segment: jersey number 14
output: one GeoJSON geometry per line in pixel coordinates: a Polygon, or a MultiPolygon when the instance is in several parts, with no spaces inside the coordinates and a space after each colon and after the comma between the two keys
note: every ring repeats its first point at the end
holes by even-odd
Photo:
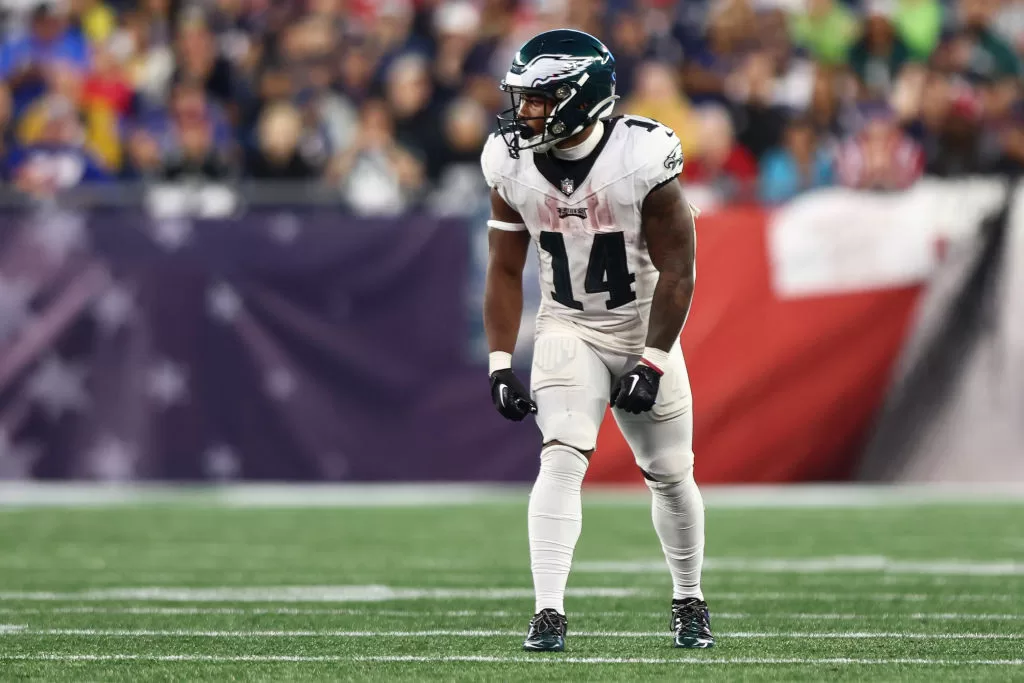
{"type": "MultiPolygon", "coordinates": [[[[595,234],[589,258],[583,289],[588,293],[608,292],[607,309],[614,309],[634,301],[637,297],[631,285],[636,279],[635,275],[629,272],[623,232],[595,234]]],[[[564,306],[578,310],[584,310],[583,304],[574,298],[571,275],[563,233],[544,231],[540,233],[540,247],[551,255],[554,287],[552,298],[564,306]]]]}

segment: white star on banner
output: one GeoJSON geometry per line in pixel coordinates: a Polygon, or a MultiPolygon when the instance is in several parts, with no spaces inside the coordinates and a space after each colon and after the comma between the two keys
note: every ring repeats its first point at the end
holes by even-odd
{"type": "Polygon", "coordinates": [[[32,294],[29,285],[25,282],[8,279],[0,274],[0,342],[6,341],[15,335],[19,329],[29,319],[29,306],[32,294]]]}
{"type": "Polygon", "coordinates": [[[269,396],[278,400],[286,400],[292,396],[296,390],[297,386],[297,382],[295,376],[287,369],[278,367],[271,370],[264,377],[265,390],[269,396]]]}
{"type": "Polygon", "coordinates": [[[219,282],[207,288],[206,297],[207,311],[211,317],[222,322],[229,323],[235,320],[243,308],[242,298],[232,286],[224,282],[219,282]]]}
{"type": "Polygon", "coordinates": [[[131,479],[135,473],[137,456],[133,449],[127,442],[113,435],[106,435],[100,439],[88,453],[88,459],[91,473],[97,478],[104,481],[126,481],[131,479]]]}
{"type": "Polygon", "coordinates": [[[296,215],[288,213],[283,213],[273,216],[269,223],[269,233],[272,238],[283,244],[289,244],[295,241],[301,233],[301,223],[296,215]]]}
{"type": "Polygon", "coordinates": [[[193,232],[193,225],[191,220],[183,218],[163,218],[154,221],[152,236],[155,242],[168,251],[175,251],[182,247],[191,239],[193,232]]]}
{"type": "Polygon", "coordinates": [[[5,429],[0,428],[0,480],[23,480],[31,477],[31,468],[40,455],[38,447],[18,443],[11,440],[9,432],[5,429]]]}
{"type": "Polygon", "coordinates": [[[84,217],[76,213],[67,211],[55,210],[44,212],[33,219],[30,225],[30,240],[56,259],[63,260],[71,252],[86,246],[88,235],[84,217]]]}
{"type": "Polygon", "coordinates": [[[235,479],[241,470],[241,465],[239,456],[231,447],[223,443],[218,443],[208,448],[203,455],[204,460],[203,465],[205,473],[210,477],[220,481],[235,479]]]}
{"type": "Polygon", "coordinates": [[[128,287],[120,283],[115,282],[105,291],[95,303],[92,310],[93,314],[105,334],[111,334],[127,323],[133,316],[135,312],[134,294],[128,287]]]}
{"type": "Polygon", "coordinates": [[[175,363],[167,359],[163,359],[154,364],[148,371],[146,379],[146,390],[148,395],[164,408],[176,403],[187,403],[189,393],[187,368],[183,365],[175,363]]]}
{"type": "Polygon", "coordinates": [[[65,411],[81,410],[85,408],[89,400],[84,388],[86,369],[78,364],[67,363],[56,356],[51,356],[42,362],[40,366],[29,378],[27,384],[27,393],[30,398],[42,405],[52,420],[61,417],[65,411]]]}

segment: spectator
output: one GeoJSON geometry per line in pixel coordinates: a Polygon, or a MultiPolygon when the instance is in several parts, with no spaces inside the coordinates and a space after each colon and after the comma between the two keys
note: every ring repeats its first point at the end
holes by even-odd
{"type": "Polygon", "coordinates": [[[728,113],[724,108],[716,105],[706,105],[698,110],[700,149],[696,157],[684,164],[682,176],[685,182],[709,185],[721,201],[742,201],[752,197],[757,174],[757,164],[752,154],[736,142],[732,123],[728,113]]]}
{"type": "Polygon", "coordinates": [[[487,202],[487,187],[479,171],[480,154],[487,136],[487,122],[485,112],[480,104],[469,98],[462,98],[449,105],[444,120],[445,146],[448,152],[440,163],[430,165],[440,167],[429,173],[433,180],[434,189],[427,201],[427,205],[435,214],[447,216],[454,215],[470,216],[478,211],[482,202],[487,202]]]}
{"type": "Polygon", "coordinates": [[[393,215],[402,213],[412,206],[423,187],[423,169],[419,161],[395,139],[392,118],[385,102],[370,99],[362,107],[359,130],[352,145],[341,153],[332,164],[329,175],[339,186],[348,206],[360,215],[393,215]]]}
{"type": "Polygon", "coordinates": [[[807,50],[814,59],[826,65],[832,66],[846,64],[849,50],[858,37],[860,28],[857,19],[848,7],[837,0],[808,0],[806,12],[794,16],[790,25],[795,44],[807,50]]]}
{"type": "Polygon", "coordinates": [[[449,101],[458,95],[464,86],[466,78],[467,61],[473,48],[480,23],[480,16],[477,7],[467,0],[450,0],[437,7],[434,16],[434,27],[436,35],[436,44],[433,55],[433,76],[435,91],[441,101],[449,101]]]}
{"type": "Polygon", "coordinates": [[[502,93],[495,87],[496,82],[503,76],[508,67],[507,58],[510,53],[505,48],[512,33],[515,22],[516,0],[482,0],[480,12],[481,23],[476,43],[467,58],[465,66],[466,74],[466,93],[482,104],[490,111],[497,111],[507,105],[502,93]]]}
{"type": "Polygon", "coordinates": [[[843,142],[837,154],[837,176],[841,184],[849,188],[889,191],[907,189],[920,177],[923,169],[923,157],[919,145],[900,129],[892,112],[886,106],[876,105],[865,111],[865,120],[860,131],[843,142]]]}
{"type": "Polygon", "coordinates": [[[419,55],[411,54],[394,61],[388,71],[386,85],[386,98],[392,114],[395,136],[402,146],[422,159],[429,158],[437,149],[437,131],[441,128],[438,107],[433,95],[433,88],[427,61],[419,55]]]}
{"type": "Polygon", "coordinates": [[[843,80],[842,73],[828,67],[818,65],[815,73],[809,115],[820,140],[827,142],[837,142],[844,134],[846,128],[844,121],[846,117],[844,112],[845,106],[840,93],[840,85],[843,80]]]}
{"type": "Polygon", "coordinates": [[[1021,65],[1010,44],[992,30],[991,25],[997,5],[989,0],[959,0],[958,8],[963,24],[947,33],[937,54],[937,62],[940,68],[962,74],[974,82],[990,82],[1017,79],[1021,77],[1021,65]]]}
{"type": "Polygon", "coordinates": [[[85,136],[74,103],[59,95],[53,95],[49,99],[45,108],[41,110],[43,117],[38,135],[13,149],[6,161],[6,175],[17,187],[29,193],[47,195],[82,184],[108,180],[111,176],[82,143],[85,136]]]}
{"type": "Polygon", "coordinates": [[[755,28],[756,24],[755,16],[748,0],[716,0],[711,7],[707,37],[688,57],[684,65],[684,89],[696,103],[711,101],[726,103],[726,83],[728,76],[741,66],[745,56],[756,44],[755,28]]]}
{"type": "Polygon", "coordinates": [[[174,82],[186,81],[200,84],[204,89],[208,97],[226,109],[232,122],[239,121],[240,111],[237,104],[237,100],[240,93],[230,62],[218,53],[217,47],[207,25],[201,16],[196,15],[186,19],[179,27],[175,50],[175,56],[177,67],[173,77],[174,82]]]}
{"type": "Polygon", "coordinates": [[[117,25],[117,17],[110,7],[101,0],[72,0],[72,10],[76,21],[81,27],[82,33],[93,46],[104,43],[111,37],[117,25]]]}
{"type": "Polygon", "coordinates": [[[179,133],[179,145],[168,154],[163,160],[162,176],[164,180],[180,182],[221,181],[228,179],[233,175],[233,170],[226,154],[215,146],[212,127],[209,121],[200,119],[183,121],[179,133]]]}
{"type": "Polygon", "coordinates": [[[123,64],[128,83],[132,90],[142,98],[142,107],[151,109],[159,106],[167,97],[170,80],[175,68],[173,51],[166,44],[162,45],[156,41],[157,30],[155,26],[149,23],[146,15],[140,12],[130,12],[124,18],[122,25],[115,33],[110,42],[110,50],[119,63],[123,64]]]}
{"type": "Polygon", "coordinates": [[[913,60],[924,61],[931,56],[939,42],[944,19],[943,3],[938,0],[897,0],[893,17],[899,36],[908,49],[913,60]]]}
{"type": "Polygon", "coordinates": [[[809,105],[812,93],[815,72],[814,63],[798,51],[793,44],[789,31],[787,14],[777,7],[758,11],[758,51],[770,60],[766,70],[772,83],[770,104],[803,112],[809,105]]]}
{"type": "Polygon", "coordinates": [[[107,108],[121,118],[127,116],[132,109],[134,93],[129,79],[107,43],[100,43],[93,47],[93,70],[87,77],[83,87],[82,98],[83,106],[87,107],[94,106],[107,108]]]}
{"type": "Polygon", "coordinates": [[[638,71],[647,56],[649,37],[642,14],[633,8],[616,13],[611,20],[606,34],[610,36],[609,49],[615,54],[617,75],[616,92],[623,98],[630,97],[634,89],[638,71]]]}
{"type": "Polygon", "coordinates": [[[693,109],[678,85],[676,77],[670,67],[660,62],[644,62],[637,70],[637,86],[633,96],[622,104],[623,111],[657,120],[675,131],[681,142],[684,159],[688,159],[697,151],[700,140],[698,121],[693,109]]]}
{"type": "Polygon", "coordinates": [[[47,70],[47,89],[45,94],[30,104],[19,120],[17,135],[22,144],[30,146],[37,144],[45,129],[52,121],[50,109],[70,107],[82,136],[82,140],[76,140],[88,154],[89,160],[114,173],[120,166],[121,154],[117,112],[103,100],[90,99],[83,91],[83,73],[70,64],[56,63],[47,70]]]}
{"type": "Polygon", "coordinates": [[[319,169],[308,163],[300,153],[298,147],[303,126],[302,116],[294,106],[282,102],[265,107],[260,120],[258,148],[250,155],[247,166],[250,176],[263,180],[309,180],[319,175],[319,169]]]}
{"type": "Polygon", "coordinates": [[[351,44],[344,47],[341,52],[334,88],[340,93],[356,104],[360,104],[368,97],[373,86],[373,79],[376,69],[376,58],[368,46],[364,44],[351,44]]]}
{"type": "Polygon", "coordinates": [[[870,0],[864,34],[860,40],[851,48],[849,61],[851,69],[857,76],[860,98],[864,100],[877,100],[886,99],[889,92],[893,89],[898,75],[911,58],[909,49],[898,34],[892,20],[893,7],[890,0],[870,0]]]}
{"type": "MultiPolygon", "coordinates": [[[[228,122],[222,111],[208,99],[201,83],[183,82],[176,85],[172,91],[170,108],[166,111],[153,112],[138,124],[138,128],[157,143],[162,164],[178,168],[182,159],[186,157],[184,150],[186,135],[193,146],[188,162],[196,162],[195,153],[200,147],[205,148],[208,137],[211,156],[219,163],[232,157],[236,143],[228,122]]],[[[188,169],[181,167],[182,174],[188,169]]]]}
{"type": "Polygon", "coordinates": [[[925,151],[925,173],[943,177],[983,173],[994,165],[996,160],[993,153],[986,154],[981,143],[983,134],[981,126],[982,116],[982,104],[977,92],[967,84],[960,84],[944,90],[946,100],[941,107],[941,117],[933,122],[925,151]]]}
{"type": "Polygon", "coordinates": [[[15,116],[19,115],[32,100],[42,95],[46,88],[46,71],[53,65],[59,63],[68,64],[81,71],[87,70],[90,63],[88,46],[80,34],[70,29],[66,14],[57,3],[46,2],[37,6],[32,15],[30,31],[28,35],[5,41],[0,49],[0,75],[10,87],[14,98],[15,116]]]}
{"type": "Polygon", "coordinates": [[[830,153],[819,145],[813,123],[807,118],[794,118],[787,126],[782,147],[768,152],[760,162],[759,187],[761,201],[773,204],[786,201],[805,191],[831,185],[833,181],[832,159],[830,153]]]}
{"type": "Polygon", "coordinates": [[[738,138],[741,144],[758,158],[769,149],[779,144],[786,119],[786,112],[784,108],[775,104],[776,91],[775,66],[771,54],[766,51],[759,51],[749,54],[743,64],[730,78],[727,86],[733,106],[738,138]]]}

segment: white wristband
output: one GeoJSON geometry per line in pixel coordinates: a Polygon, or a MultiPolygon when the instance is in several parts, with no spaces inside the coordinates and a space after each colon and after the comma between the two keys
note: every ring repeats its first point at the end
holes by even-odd
{"type": "Polygon", "coordinates": [[[494,351],[489,353],[489,375],[497,371],[511,368],[511,361],[512,357],[511,353],[500,351],[494,351]]]}
{"type": "Polygon", "coordinates": [[[652,347],[645,347],[642,356],[642,360],[655,369],[664,374],[668,366],[669,356],[668,352],[652,347]]]}

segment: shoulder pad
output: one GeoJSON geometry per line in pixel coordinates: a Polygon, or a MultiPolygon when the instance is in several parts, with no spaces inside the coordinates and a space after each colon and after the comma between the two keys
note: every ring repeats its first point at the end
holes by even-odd
{"type": "Polygon", "coordinates": [[[628,147],[631,151],[631,165],[641,184],[648,191],[679,175],[682,171],[684,162],[679,138],[672,129],[654,120],[646,117],[627,115],[618,125],[628,131],[629,139],[628,147]]]}
{"type": "Polygon", "coordinates": [[[507,146],[502,138],[496,132],[488,137],[481,154],[481,167],[488,186],[495,188],[502,184],[503,179],[509,176],[511,165],[514,161],[509,155],[507,146]]]}

